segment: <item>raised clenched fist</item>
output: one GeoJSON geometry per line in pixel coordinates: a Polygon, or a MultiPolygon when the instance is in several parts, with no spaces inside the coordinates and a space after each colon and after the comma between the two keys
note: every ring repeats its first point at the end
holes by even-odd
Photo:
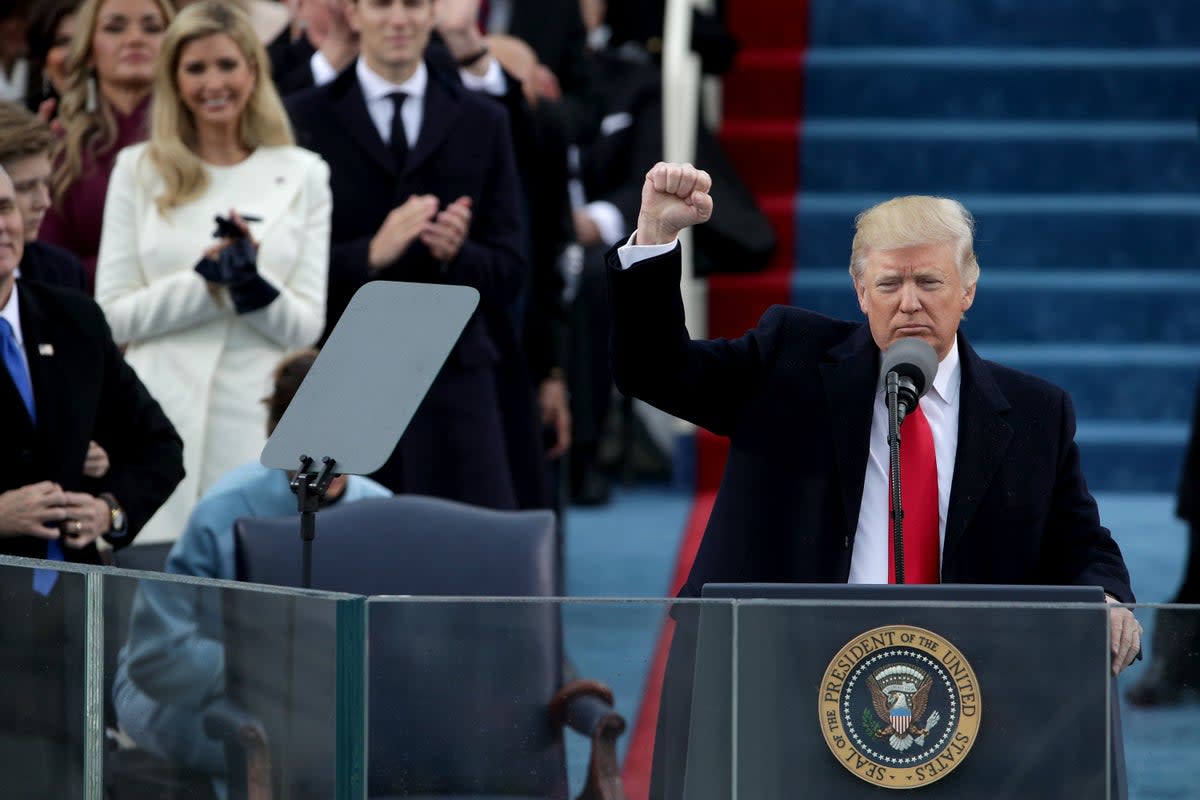
{"type": "Polygon", "coordinates": [[[712,216],[713,201],[709,193],[712,183],[708,173],[689,164],[678,164],[659,162],[647,173],[643,186],[635,243],[641,245],[670,243],[680,231],[689,226],[704,223],[712,216]]]}

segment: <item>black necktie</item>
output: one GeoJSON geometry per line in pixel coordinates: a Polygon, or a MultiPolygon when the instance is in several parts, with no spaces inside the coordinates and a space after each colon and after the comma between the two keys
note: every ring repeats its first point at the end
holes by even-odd
{"type": "Polygon", "coordinates": [[[408,156],[409,149],[401,112],[403,104],[407,97],[405,92],[393,92],[389,96],[395,106],[391,124],[390,145],[398,173],[403,170],[408,156]]]}

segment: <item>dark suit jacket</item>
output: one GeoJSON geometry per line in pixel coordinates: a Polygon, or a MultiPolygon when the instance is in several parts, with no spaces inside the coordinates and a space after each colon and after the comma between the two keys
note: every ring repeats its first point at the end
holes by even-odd
{"type": "MultiPolygon", "coordinates": [[[[682,595],[697,596],[706,582],[844,582],[848,577],[868,457],[871,422],[880,354],[865,324],[840,321],[792,307],[772,306],[756,328],[737,340],[690,341],[683,326],[677,251],[626,271],[611,269],[614,377],[620,390],[731,439],[730,457],[704,538],[682,595]]],[[[979,358],[960,331],[961,388],[958,445],[943,549],[942,580],[951,583],[1098,585],[1123,602],[1134,601],[1121,551],[1101,521],[1081,472],[1072,405],[1066,393],[1047,382],[979,358]]]]}
{"type": "Polygon", "coordinates": [[[513,0],[512,16],[506,33],[521,39],[535,51],[540,62],[555,74],[564,93],[562,104],[569,137],[574,142],[586,141],[593,135],[600,120],[600,106],[596,83],[595,68],[586,42],[587,34],[577,0],[513,0]]]}
{"type": "MultiPolygon", "coordinates": [[[[99,307],[84,294],[20,280],[17,289],[22,331],[34,392],[38,424],[35,428],[6,370],[0,369],[0,492],[51,479],[68,491],[112,492],[126,509],[130,535],[117,544],[127,544],[183,477],[182,443],[168,419],[120,355],[99,307]],[[89,440],[97,440],[108,452],[112,465],[101,480],[86,479],[81,472],[89,440]]],[[[0,770],[5,776],[6,797],[77,797],[70,789],[82,786],[78,760],[63,757],[82,746],[83,696],[84,590],[80,575],[62,574],[47,598],[33,593],[29,571],[7,570],[0,591],[6,619],[0,629],[0,749],[0,770]]],[[[32,537],[0,538],[0,554],[44,558],[46,541],[32,537]]],[[[67,560],[99,563],[95,544],[81,550],[64,548],[67,560]]]]}
{"type": "MultiPolygon", "coordinates": [[[[38,421],[35,429],[7,372],[0,373],[0,415],[6,432],[0,441],[0,492],[45,480],[55,481],[67,491],[110,492],[121,502],[128,516],[129,534],[117,544],[127,544],[183,477],[182,443],[167,417],[119,353],[100,308],[87,296],[21,279],[17,284],[22,331],[33,385],[38,421]],[[82,469],[89,441],[94,439],[107,450],[112,465],[107,475],[95,482],[83,476],[82,469]]],[[[45,541],[33,537],[0,538],[0,553],[41,558],[45,553],[45,541]]],[[[98,562],[94,545],[83,550],[66,549],[68,560],[98,562]]]]}
{"type": "MultiPolygon", "coordinates": [[[[1198,528],[1200,528],[1200,497],[1197,493],[1197,485],[1200,481],[1200,383],[1198,383],[1193,409],[1192,421],[1178,488],[1176,513],[1179,518],[1187,522],[1192,529],[1193,543],[1198,528]]],[[[1200,558],[1200,550],[1193,550],[1191,556],[1192,560],[1200,558]]]]}
{"type": "Polygon", "coordinates": [[[20,266],[22,278],[28,281],[34,281],[55,286],[86,292],[86,274],[83,264],[77,256],[63,248],[45,242],[33,241],[25,243],[24,252],[20,266]]]}
{"type": "Polygon", "coordinates": [[[507,33],[523,40],[535,51],[540,62],[554,73],[566,93],[588,88],[592,78],[587,53],[587,32],[582,19],[579,4],[576,0],[512,0],[512,14],[507,33]]]}
{"type": "Polygon", "coordinates": [[[497,409],[495,368],[501,353],[486,320],[505,316],[522,291],[526,277],[520,197],[507,116],[502,105],[464,90],[454,79],[431,67],[421,132],[400,172],[370,119],[353,64],[332,83],[293,95],[286,103],[300,144],[319,153],[329,163],[334,200],[327,331],[334,325],[355,291],[370,279],[470,285],[480,291],[481,307],[467,326],[389,465],[378,477],[393,490],[429,494],[504,508],[513,504],[503,422],[497,409]],[[414,194],[434,193],[444,206],[465,194],[474,201],[471,231],[457,258],[446,264],[438,263],[418,240],[397,261],[371,276],[367,264],[369,243],[389,212],[414,194]]]}
{"type": "Polygon", "coordinates": [[[316,51],[306,34],[292,40],[290,26],[280,33],[267,47],[267,53],[271,63],[271,75],[281,96],[285,96],[313,86],[313,79],[310,61],[316,51]]]}

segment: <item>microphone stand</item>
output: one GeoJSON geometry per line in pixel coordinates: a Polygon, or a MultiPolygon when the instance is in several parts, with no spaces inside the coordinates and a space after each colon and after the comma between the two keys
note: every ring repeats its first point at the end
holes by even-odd
{"type": "Polygon", "coordinates": [[[895,584],[904,584],[903,535],[903,516],[900,459],[900,426],[903,418],[900,413],[899,402],[899,374],[895,371],[889,371],[886,376],[885,390],[888,413],[888,437],[890,464],[891,519],[892,523],[895,584]]]}

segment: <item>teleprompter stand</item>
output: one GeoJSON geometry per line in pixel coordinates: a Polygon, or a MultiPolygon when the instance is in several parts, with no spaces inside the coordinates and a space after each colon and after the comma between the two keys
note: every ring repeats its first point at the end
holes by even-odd
{"type": "Polygon", "coordinates": [[[316,514],[333,479],[342,474],[367,475],[379,469],[390,456],[478,304],[480,294],[472,287],[384,281],[366,283],[353,297],[262,451],[260,462],[266,466],[295,472],[290,485],[297,498],[302,548],[301,587],[312,587],[312,546],[316,530],[316,514]]]}
{"type": "Polygon", "coordinates": [[[312,543],[315,538],[315,514],[324,500],[329,486],[335,476],[334,469],[336,462],[333,458],[326,456],[322,458],[323,466],[319,473],[312,471],[313,459],[305,454],[300,456],[300,469],[290,481],[290,487],[297,498],[298,509],[301,515],[302,565],[301,585],[305,588],[311,588],[312,543]]]}

